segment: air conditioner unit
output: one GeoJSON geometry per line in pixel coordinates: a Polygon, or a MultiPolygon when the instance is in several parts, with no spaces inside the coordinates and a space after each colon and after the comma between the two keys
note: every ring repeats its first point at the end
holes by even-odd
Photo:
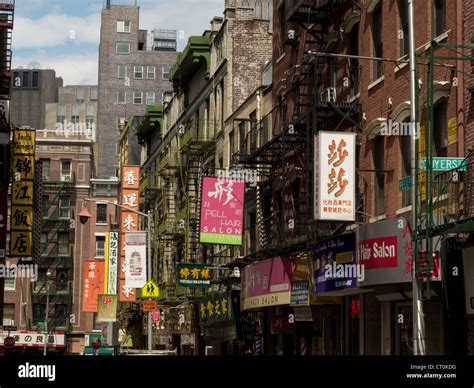
{"type": "Polygon", "coordinates": [[[66,175],[62,176],[61,176],[60,180],[63,182],[70,182],[71,180],[71,176],[69,175],[66,176],[66,175]]]}
{"type": "Polygon", "coordinates": [[[14,326],[14,321],[13,319],[3,318],[3,326],[14,326]]]}
{"type": "Polygon", "coordinates": [[[336,101],[336,88],[334,87],[330,87],[326,89],[320,94],[320,98],[321,102],[324,102],[329,103],[327,102],[335,103],[336,101]]]}

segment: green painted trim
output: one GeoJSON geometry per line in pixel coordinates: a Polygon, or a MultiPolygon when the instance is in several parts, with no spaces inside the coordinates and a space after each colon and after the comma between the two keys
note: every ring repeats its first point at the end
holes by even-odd
{"type": "Polygon", "coordinates": [[[161,129],[164,115],[164,110],[162,105],[153,105],[147,107],[147,112],[138,124],[136,128],[136,134],[139,140],[143,142],[155,130],[157,126],[161,129]]]}
{"type": "Polygon", "coordinates": [[[176,64],[171,69],[169,75],[170,80],[175,84],[179,83],[180,81],[185,83],[194,73],[203,62],[206,66],[206,72],[205,76],[207,80],[210,76],[210,50],[211,44],[209,36],[191,36],[186,47],[182,53],[178,56],[176,64]]]}

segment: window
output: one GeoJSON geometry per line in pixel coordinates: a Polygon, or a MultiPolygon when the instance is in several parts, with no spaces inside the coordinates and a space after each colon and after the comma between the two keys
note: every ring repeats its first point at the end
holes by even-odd
{"type": "Polygon", "coordinates": [[[93,129],[94,123],[94,116],[88,116],[90,115],[86,116],[86,129],[93,129]]]}
{"type": "Polygon", "coordinates": [[[44,217],[48,217],[49,207],[49,195],[42,195],[42,216],[44,217]]]}
{"type": "Polygon", "coordinates": [[[94,255],[98,258],[103,258],[105,255],[105,236],[96,236],[96,255],[94,255]]]}
{"type": "Polygon", "coordinates": [[[143,93],[138,91],[134,91],[133,94],[133,104],[142,104],[143,94],[143,93]]]}
{"type": "Polygon", "coordinates": [[[286,25],[286,17],[285,2],[283,2],[278,11],[279,12],[280,30],[280,54],[281,56],[284,52],[285,44],[287,36],[286,25]]]}
{"type": "Polygon", "coordinates": [[[61,232],[59,233],[58,234],[58,254],[61,255],[69,255],[69,233],[67,232],[61,232]]]}
{"type": "MultiPolygon", "coordinates": [[[[383,52],[382,29],[382,7],[380,3],[373,12],[373,31],[372,29],[373,36],[373,40],[374,56],[381,58],[383,57],[383,52]]],[[[374,72],[373,76],[375,80],[379,79],[383,74],[382,61],[374,61],[374,72]]]]}
{"type": "Polygon", "coordinates": [[[2,325],[7,326],[13,326],[14,324],[14,319],[15,305],[13,304],[4,304],[3,307],[3,320],[2,325]]]}
{"type": "Polygon", "coordinates": [[[65,291],[67,290],[68,282],[68,270],[66,269],[57,269],[56,272],[56,290],[59,291],[65,291]]]}
{"type": "Polygon", "coordinates": [[[408,55],[409,51],[409,33],[408,10],[408,0],[398,0],[399,13],[400,21],[400,28],[398,34],[400,41],[400,56],[408,55]]]}
{"type": "Polygon", "coordinates": [[[143,79],[143,66],[134,66],[134,78],[137,79],[143,79]]]}
{"type": "Polygon", "coordinates": [[[245,154],[244,145],[245,147],[245,122],[241,121],[238,126],[239,130],[239,146],[240,152],[241,154],[245,154]]]}
{"type": "Polygon", "coordinates": [[[107,204],[97,204],[97,217],[96,222],[106,224],[107,222],[107,204]]]}
{"type": "Polygon", "coordinates": [[[26,88],[29,87],[29,72],[23,72],[22,75],[22,87],[26,88]]]}
{"type": "Polygon", "coordinates": [[[433,0],[432,19],[432,36],[433,38],[438,36],[445,32],[446,27],[445,8],[445,0],[433,0]]]}
{"type": "Polygon", "coordinates": [[[328,86],[332,88],[334,88],[338,85],[336,85],[337,79],[337,58],[335,57],[330,57],[327,59],[328,73],[328,86]]]}
{"type": "Polygon", "coordinates": [[[147,79],[155,79],[156,77],[156,70],[155,66],[147,66],[147,79]]]}
{"type": "Polygon", "coordinates": [[[46,269],[39,269],[38,272],[37,280],[35,283],[35,290],[36,292],[41,291],[45,291],[46,287],[46,283],[47,273],[46,269]]]}
{"type": "Polygon", "coordinates": [[[59,327],[66,327],[67,323],[67,315],[68,317],[67,310],[67,305],[65,304],[55,304],[54,319],[54,326],[59,327]]]}
{"type": "Polygon", "coordinates": [[[50,172],[50,160],[48,159],[43,159],[41,160],[42,170],[42,179],[45,180],[49,180],[50,172]]]}
{"type": "MultiPolygon", "coordinates": [[[[407,178],[405,177],[411,176],[411,157],[412,153],[411,146],[411,136],[400,136],[400,144],[402,160],[402,178],[407,178]]],[[[410,206],[411,202],[411,190],[406,190],[402,192],[402,207],[410,206]]]]}
{"type": "Polygon", "coordinates": [[[91,95],[90,97],[91,101],[95,101],[97,100],[98,88],[96,87],[92,88],[91,89],[91,95]]]}
{"type": "Polygon", "coordinates": [[[33,72],[32,73],[32,88],[38,88],[39,86],[39,72],[35,71],[33,72]]]}
{"type": "Polygon", "coordinates": [[[71,116],[71,122],[74,124],[79,124],[80,121],[80,117],[78,115],[75,115],[71,116]]]}
{"type": "Polygon", "coordinates": [[[121,79],[125,79],[127,75],[127,66],[125,64],[122,64],[118,65],[118,78],[121,79]]]}
{"type": "Polygon", "coordinates": [[[47,253],[48,237],[48,233],[46,232],[42,232],[44,233],[41,233],[40,241],[41,247],[41,255],[46,255],[47,253]]]}
{"type": "Polygon", "coordinates": [[[447,148],[448,144],[447,137],[447,104],[444,102],[435,106],[434,113],[434,125],[433,132],[435,147],[436,157],[447,157],[447,148]]]}
{"type": "Polygon", "coordinates": [[[117,91],[117,103],[121,104],[125,104],[126,102],[126,92],[121,90],[122,91],[117,91]]]}
{"type": "Polygon", "coordinates": [[[146,92],[146,105],[154,105],[155,103],[155,92],[146,92]]]}
{"type": "Polygon", "coordinates": [[[162,79],[165,80],[169,80],[169,75],[171,67],[169,66],[164,66],[162,69],[162,79]]]}
{"type": "Polygon", "coordinates": [[[123,54],[129,54],[130,52],[130,43],[121,42],[117,42],[119,43],[116,43],[116,53],[123,54]]]}
{"type": "Polygon", "coordinates": [[[130,33],[130,21],[128,20],[118,20],[117,23],[117,32],[122,33],[130,33]]]}
{"type": "Polygon", "coordinates": [[[70,196],[60,196],[59,199],[59,218],[70,218],[71,214],[70,215],[71,205],[70,200],[71,200],[70,196]]]}
{"type": "MultiPolygon", "coordinates": [[[[351,76],[350,83],[351,81],[350,88],[350,95],[354,96],[358,93],[359,89],[359,60],[356,58],[351,58],[350,61],[351,68],[350,71],[350,78],[351,76]]],[[[359,56],[359,24],[357,23],[352,29],[350,33],[350,50],[349,48],[350,55],[359,56]]]]}
{"type": "Polygon", "coordinates": [[[375,215],[378,216],[384,214],[385,210],[384,203],[384,191],[385,175],[383,171],[384,169],[384,136],[376,136],[373,142],[373,154],[375,173],[375,191],[374,195],[375,203],[375,215]]]}
{"type": "Polygon", "coordinates": [[[84,102],[84,89],[82,87],[78,87],[76,90],[76,102],[80,103],[84,102]]]}
{"type": "Polygon", "coordinates": [[[257,19],[261,19],[262,17],[262,5],[261,0],[257,0],[255,4],[255,18],[257,19]]]}
{"type": "Polygon", "coordinates": [[[235,143],[234,139],[235,133],[233,129],[229,134],[229,154],[230,164],[232,164],[233,156],[234,153],[236,152],[235,147],[235,143]]]}
{"type": "Polygon", "coordinates": [[[16,287],[16,277],[7,277],[9,276],[5,277],[4,286],[4,291],[15,291],[16,287]]]}
{"type": "Polygon", "coordinates": [[[45,318],[45,310],[46,312],[45,304],[33,304],[32,312],[33,318],[33,324],[37,325],[40,322],[44,322],[45,318]]]}
{"type": "Polygon", "coordinates": [[[13,87],[16,88],[20,87],[21,85],[21,83],[20,72],[15,71],[14,73],[13,71],[13,87]]]}
{"type": "Polygon", "coordinates": [[[71,161],[69,160],[63,160],[61,161],[60,170],[60,180],[63,181],[70,181],[72,180],[71,161]]]}

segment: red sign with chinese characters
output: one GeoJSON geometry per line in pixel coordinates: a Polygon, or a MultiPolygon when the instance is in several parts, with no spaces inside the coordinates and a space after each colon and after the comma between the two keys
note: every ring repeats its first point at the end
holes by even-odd
{"type": "Polygon", "coordinates": [[[103,260],[84,260],[84,283],[83,288],[82,311],[87,312],[98,312],[98,295],[104,293],[104,282],[105,264],[103,260]]]}

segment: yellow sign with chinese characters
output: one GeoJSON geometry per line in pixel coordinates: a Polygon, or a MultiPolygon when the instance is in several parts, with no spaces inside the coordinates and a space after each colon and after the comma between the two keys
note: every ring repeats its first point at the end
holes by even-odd
{"type": "Polygon", "coordinates": [[[12,206],[11,215],[11,226],[12,230],[25,231],[30,231],[33,225],[33,207],[29,206],[12,206]]]}
{"type": "Polygon", "coordinates": [[[18,182],[14,182],[12,186],[12,205],[28,205],[33,206],[34,190],[34,181],[20,181],[18,182]]]}
{"type": "Polygon", "coordinates": [[[448,121],[448,145],[450,145],[456,143],[458,140],[458,130],[457,119],[455,118],[453,118],[448,121]]]}
{"type": "Polygon", "coordinates": [[[158,298],[159,296],[159,287],[151,280],[145,284],[141,291],[142,298],[158,298]]]}
{"type": "Polygon", "coordinates": [[[17,181],[22,180],[34,180],[34,172],[35,174],[34,167],[35,159],[34,155],[17,155],[17,154],[13,156],[13,179],[17,181]]]}
{"type": "Polygon", "coordinates": [[[11,238],[10,243],[10,255],[13,256],[23,257],[28,256],[28,257],[32,256],[32,233],[28,231],[24,232],[22,231],[12,231],[10,234],[11,238]]]}
{"type": "Polygon", "coordinates": [[[35,155],[35,146],[36,134],[35,130],[22,130],[18,129],[13,132],[14,135],[13,140],[13,153],[19,155],[35,155]]]}

